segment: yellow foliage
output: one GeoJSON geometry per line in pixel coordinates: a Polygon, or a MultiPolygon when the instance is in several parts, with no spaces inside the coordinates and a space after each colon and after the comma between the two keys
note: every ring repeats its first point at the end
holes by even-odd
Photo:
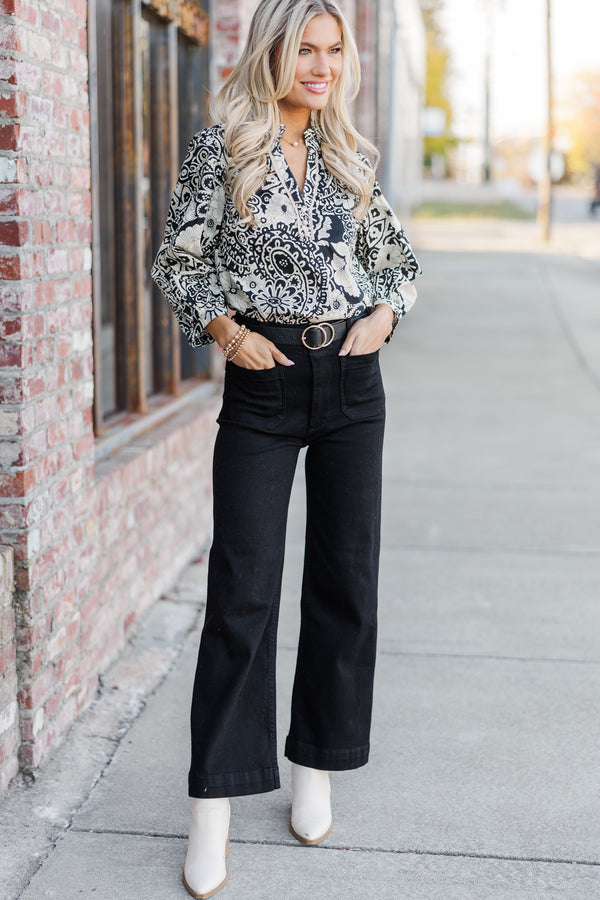
{"type": "Polygon", "coordinates": [[[441,4],[437,2],[431,2],[429,6],[424,8],[424,14],[426,29],[426,80],[425,105],[429,107],[437,107],[443,109],[446,113],[446,127],[444,135],[437,137],[426,137],[424,143],[425,156],[429,157],[433,154],[445,154],[448,149],[455,146],[457,142],[451,137],[452,114],[452,107],[448,93],[448,80],[450,65],[450,54],[444,43],[443,36],[438,24],[436,14],[441,4]]]}
{"type": "Polygon", "coordinates": [[[567,155],[568,169],[572,174],[587,174],[600,164],[600,71],[580,72],[573,80],[572,87],[566,104],[560,117],[561,132],[565,133],[572,143],[567,155]]]}

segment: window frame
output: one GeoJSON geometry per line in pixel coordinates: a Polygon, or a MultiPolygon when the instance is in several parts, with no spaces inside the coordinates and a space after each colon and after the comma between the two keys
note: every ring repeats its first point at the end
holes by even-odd
{"type": "Polygon", "coordinates": [[[142,17],[161,22],[161,30],[151,29],[162,65],[150,67],[151,139],[160,153],[161,164],[151,178],[151,240],[154,251],[159,249],[171,195],[178,173],[180,156],[178,110],[178,34],[200,47],[208,47],[208,17],[198,0],[88,0],[88,21],[92,195],[92,272],[94,359],[94,425],[96,437],[165,406],[165,397],[176,398],[210,376],[210,360],[207,375],[194,375],[186,381],[181,376],[181,336],[177,321],[154,284],[150,285],[153,326],[152,348],[154,379],[150,396],[146,395],[145,371],[148,363],[144,338],[144,294],[146,258],[143,199],[143,94],[141,41],[142,17]],[[113,159],[114,195],[114,219],[109,237],[114,254],[114,286],[117,313],[115,322],[116,392],[118,412],[105,414],[102,391],[102,291],[107,279],[111,291],[113,272],[103,272],[102,254],[107,235],[101,233],[100,191],[100,154],[109,152],[101,131],[104,114],[114,121],[113,159]],[[97,13],[109,20],[112,72],[119,72],[119,82],[112,88],[112,111],[100,111],[97,13]]]}

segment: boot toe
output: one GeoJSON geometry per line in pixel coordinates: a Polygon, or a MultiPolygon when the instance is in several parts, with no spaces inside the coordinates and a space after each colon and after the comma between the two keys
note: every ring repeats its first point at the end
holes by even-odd
{"type": "Polygon", "coordinates": [[[190,895],[198,900],[204,900],[214,895],[223,888],[228,879],[228,874],[225,868],[217,874],[214,870],[210,871],[204,871],[200,870],[192,872],[188,872],[184,869],[182,878],[184,886],[190,895]]]}

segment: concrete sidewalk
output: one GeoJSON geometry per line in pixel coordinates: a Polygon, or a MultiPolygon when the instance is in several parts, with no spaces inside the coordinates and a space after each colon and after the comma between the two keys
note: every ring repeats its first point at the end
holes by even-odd
{"type": "MultiPolygon", "coordinates": [[[[374,897],[408,900],[535,900],[547,896],[583,900],[600,897],[600,403],[600,270],[579,258],[460,244],[459,234],[445,250],[435,249],[435,228],[422,223],[413,231],[424,248],[420,301],[383,354],[389,409],[381,585],[380,641],[371,763],[365,769],[333,775],[334,830],[320,848],[299,847],[288,832],[290,792],[288,764],[282,759],[282,790],[233,801],[229,882],[222,900],[367,900],[374,897]]],[[[31,786],[11,791],[0,814],[2,899],[185,900],[180,878],[187,825],[188,708],[201,618],[204,567],[201,561],[184,573],[177,587],[150,612],[126,657],[105,677],[102,697],[73,730],[64,749],[31,786]]],[[[292,502],[279,645],[279,735],[286,734],[297,629],[303,519],[300,476],[292,502]]]]}

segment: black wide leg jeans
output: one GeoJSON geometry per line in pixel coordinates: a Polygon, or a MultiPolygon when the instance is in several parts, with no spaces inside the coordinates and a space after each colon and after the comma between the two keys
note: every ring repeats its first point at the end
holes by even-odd
{"type": "MultiPolygon", "coordinates": [[[[312,350],[276,341],[295,366],[252,371],[228,362],[214,458],[214,536],[209,561],[207,606],[194,685],[191,717],[192,757],[189,778],[189,796],[201,798],[228,797],[269,791],[279,787],[276,734],[275,671],[277,628],[289,496],[299,451],[306,445],[307,523],[301,602],[301,627],[293,692],[290,728],[285,747],[286,757],[300,765],[327,770],[346,770],[364,765],[368,759],[376,644],[382,450],[385,402],[377,352],[361,356],[338,357],[343,335],[326,348],[312,350]]],[[[269,337],[269,331],[253,322],[249,326],[269,337]]]]}

